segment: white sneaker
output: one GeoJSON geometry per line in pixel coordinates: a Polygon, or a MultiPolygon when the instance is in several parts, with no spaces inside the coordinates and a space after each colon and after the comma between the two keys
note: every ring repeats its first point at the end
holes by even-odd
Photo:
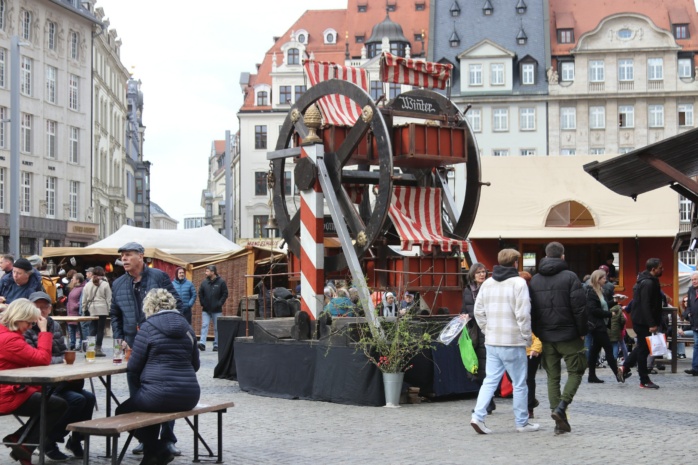
{"type": "Polygon", "coordinates": [[[493,432],[492,430],[486,427],[484,421],[480,421],[475,419],[472,419],[470,423],[477,433],[482,434],[492,434],[493,432]]]}
{"type": "Polygon", "coordinates": [[[538,431],[540,426],[539,425],[539,424],[527,422],[524,426],[520,426],[516,428],[517,432],[531,432],[538,431]]]}

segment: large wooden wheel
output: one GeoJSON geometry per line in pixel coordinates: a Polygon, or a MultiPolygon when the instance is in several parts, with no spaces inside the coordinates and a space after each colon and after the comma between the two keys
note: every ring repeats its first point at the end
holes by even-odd
{"type": "MultiPolygon", "coordinates": [[[[329,80],[313,85],[292,107],[281,128],[276,150],[288,148],[296,133],[302,141],[307,135],[308,129],[299,115],[323,97],[334,94],[347,97],[362,108],[362,116],[358,118],[339,147],[333,153],[325,153],[324,159],[329,172],[332,186],[337,195],[340,211],[345,220],[358,257],[362,257],[386,229],[386,221],[392,193],[393,160],[391,143],[388,128],[380,112],[369,95],[361,88],[347,81],[329,80]],[[373,142],[368,144],[372,151],[369,164],[348,166],[350,157],[365,136],[373,142]],[[378,185],[375,201],[371,202],[369,189],[371,185],[378,185]],[[351,199],[360,191],[362,199],[357,208],[351,199]],[[380,167],[377,172],[371,171],[371,165],[380,167]]],[[[273,191],[273,204],[280,231],[290,250],[295,256],[300,257],[300,211],[291,216],[288,211],[284,175],[285,159],[277,159],[272,163],[275,181],[273,191]]],[[[328,271],[343,270],[347,265],[346,257],[341,254],[325,256],[324,269],[328,271]]]]}

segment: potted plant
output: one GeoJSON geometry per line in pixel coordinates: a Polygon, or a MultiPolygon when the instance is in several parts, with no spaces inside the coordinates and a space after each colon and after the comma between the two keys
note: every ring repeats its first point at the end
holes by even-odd
{"type": "Polygon", "coordinates": [[[399,399],[405,371],[412,367],[411,363],[413,359],[427,349],[430,349],[435,338],[432,328],[428,324],[412,319],[410,315],[395,317],[377,317],[378,326],[373,328],[370,322],[358,324],[353,333],[353,341],[357,349],[363,351],[369,362],[373,364],[382,372],[385,390],[386,406],[391,407],[399,407],[399,399]]]}

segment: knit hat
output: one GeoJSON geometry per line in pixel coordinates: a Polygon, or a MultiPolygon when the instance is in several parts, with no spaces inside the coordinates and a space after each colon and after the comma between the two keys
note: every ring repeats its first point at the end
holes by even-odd
{"type": "Polygon", "coordinates": [[[27,259],[23,258],[18,258],[14,263],[13,267],[16,268],[21,269],[28,272],[33,270],[33,268],[31,264],[27,259]]]}

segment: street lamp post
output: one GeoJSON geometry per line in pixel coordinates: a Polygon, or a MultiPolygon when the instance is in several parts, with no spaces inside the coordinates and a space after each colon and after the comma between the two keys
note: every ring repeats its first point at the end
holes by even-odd
{"type": "Polygon", "coordinates": [[[14,35],[11,38],[11,50],[10,54],[11,68],[11,81],[10,124],[10,150],[11,154],[10,163],[10,244],[9,251],[18,257],[20,253],[20,229],[19,225],[20,203],[20,157],[19,153],[20,133],[20,112],[19,108],[20,92],[20,66],[19,62],[20,58],[19,50],[20,44],[18,36],[14,35]]]}

